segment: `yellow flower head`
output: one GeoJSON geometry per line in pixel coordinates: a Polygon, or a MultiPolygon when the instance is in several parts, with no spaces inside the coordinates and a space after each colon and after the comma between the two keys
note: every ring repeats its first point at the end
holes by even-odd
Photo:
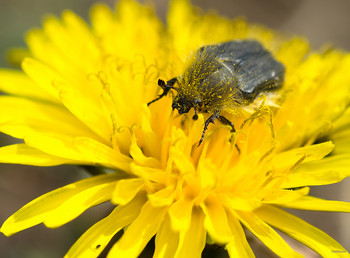
{"type": "Polygon", "coordinates": [[[1,147],[0,162],[47,166],[65,164],[91,165],[103,168],[105,174],[82,180],[44,195],[26,205],[4,223],[1,230],[6,236],[43,222],[48,227],[58,227],[77,217],[87,209],[103,202],[110,201],[117,205],[110,215],[93,226],[80,238],[68,252],[67,257],[97,257],[117,232],[124,231],[123,235],[110,250],[109,257],[137,257],[151,238],[155,235],[155,257],[200,257],[206,242],[224,246],[231,257],[254,256],[245,236],[243,226],[280,257],[294,257],[299,256],[274,229],[278,229],[308,246],[324,257],[341,255],[350,256],[342,246],[323,232],[280,208],[350,212],[350,205],[344,202],[324,200],[308,196],[308,186],[336,183],[349,175],[350,157],[345,147],[331,155],[334,145],[326,140],[333,127],[350,130],[349,121],[333,123],[343,115],[349,103],[350,77],[348,73],[350,55],[336,50],[311,52],[307,42],[300,38],[287,38],[262,26],[249,24],[241,19],[231,21],[212,14],[198,14],[186,0],[174,0],[171,5],[167,25],[163,26],[150,8],[131,1],[121,1],[114,12],[104,5],[95,5],[91,11],[91,28],[70,11],[65,11],[60,20],[51,16],[45,20],[43,30],[31,30],[26,37],[30,53],[22,62],[23,72],[1,69],[0,74],[0,89],[9,94],[0,98],[0,130],[14,137],[24,139],[24,143],[1,147]],[[226,114],[236,127],[236,132],[221,124],[210,125],[202,144],[198,146],[207,114],[200,113],[197,121],[192,120],[193,113],[178,115],[172,108],[171,94],[148,106],[158,93],[157,79],[167,80],[182,74],[192,53],[201,46],[235,39],[253,39],[258,41],[286,67],[284,87],[275,93],[273,101],[266,95],[259,96],[248,112],[226,114]]]}

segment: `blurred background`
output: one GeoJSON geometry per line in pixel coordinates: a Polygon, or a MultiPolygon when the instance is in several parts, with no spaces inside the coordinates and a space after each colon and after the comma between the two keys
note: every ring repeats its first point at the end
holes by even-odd
{"type": "MultiPolygon", "coordinates": [[[[350,51],[350,34],[349,30],[350,20],[350,0],[293,0],[223,0],[219,1],[205,0],[192,0],[194,4],[205,9],[215,9],[218,13],[231,18],[238,16],[244,16],[251,22],[264,24],[271,28],[290,33],[306,36],[309,40],[313,47],[317,48],[326,43],[330,43],[337,47],[350,51]]],[[[88,176],[85,172],[75,167],[65,166],[46,168],[2,164],[0,168],[0,223],[25,204],[37,197],[49,191],[88,176]]],[[[48,229],[41,225],[21,232],[9,238],[0,234],[0,257],[10,258],[25,257],[33,258],[48,257],[62,257],[70,247],[87,228],[106,215],[111,205],[103,203],[103,209],[99,206],[89,210],[76,220],[58,229],[48,229]]],[[[89,0],[30,0],[0,0],[0,67],[11,67],[6,60],[6,51],[12,47],[24,47],[24,34],[29,28],[41,26],[41,18],[48,13],[59,15],[64,9],[70,9],[77,13],[88,21],[88,14],[90,6],[97,1],[89,0]]],[[[297,215],[331,235],[348,250],[350,250],[350,214],[297,211],[297,215]]],[[[312,195],[328,199],[350,201],[350,179],[337,184],[324,187],[312,187],[312,195]]],[[[158,15],[164,22],[168,5],[167,0],[153,0],[158,15]]],[[[300,245],[295,241],[291,241],[293,247],[300,250],[308,257],[319,257],[306,248],[300,245]]],[[[270,253],[265,253],[258,241],[253,241],[255,250],[259,252],[258,257],[271,257],[270,253]]],[[[15,143],[13,139],[0,134],[0,146],[15,143]]],[[[115,1],[106,0],[100,1],[114,7],[115,1]]],[[[209,251],[205,253],[209,257],[214,255],[209,251]]]]}

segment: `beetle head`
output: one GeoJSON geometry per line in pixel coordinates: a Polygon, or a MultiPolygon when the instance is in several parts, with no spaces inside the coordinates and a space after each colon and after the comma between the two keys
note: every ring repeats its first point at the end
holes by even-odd
{"type": "Polygon", "coordinates": [[[188,98],[185,97],[187,96],[183,96],[177,95],[179,96],[176,96],[172,104],[173,111],[175,109],[177,109],[179,113],[180,114],[188,113],[193,106],[194,103],[188,98]]]}

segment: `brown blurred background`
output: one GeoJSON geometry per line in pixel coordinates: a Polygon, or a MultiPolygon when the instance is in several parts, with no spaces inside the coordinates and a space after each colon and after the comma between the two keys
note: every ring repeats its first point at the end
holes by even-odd
{"type": "MultiPolygon", "coordinates": [[[[350,34],[349,30],[350,20],[350,0],[297,0],[293,1],[285,0],[224,0],[220,1],[204,0],[192,0],[194,4],[205,9],[216,9],[219,13],[228,17],[245,16],[250,22],[261,23],[278,30],[306,36],[316,49],[326,43],[330,43],[346,50],[350,50],[350,34]]],[[[86,173],[74,167],[64,166],[49,168],[9,165],[0,165],[0,223],[25,204],[37,197],[49,191],[87,176],[86,173]]],[[[46,257],[62,257],[82,232],[105,215],[111,206],[105,203],[103,208],[97,207],[91,209],[74,221],[60,228],[53,230],[40,225],[17,234],[9,238],[0,235],[0,257],[12,258],[23,257],[35,258],[46,257]]],[[[41,18],[44,14],[51,13],[58,15],[65,9],[70,9],[88,20],[88,11],[91,5],[97,1],[90,0],[30,0],[0,0],[0,67],[8,67],[5,51],[11,47],[18,46],[24,46],[23,35],[30,28],[41,25],[41,18]]],[[[300,211],[295,212],[307,221],[323,230],[332,236],[350,251],[350,214],[343,214],[320,212],[309,212],[300,211]]],[[[350,180],[348,179],[338,184],[324,187],[316,187],[312,188],[312,194],[323,198],[350,201],[350,180]]],[[[166,0],[153,0],[157,8],[157,12],[164,22],[168,4],[166,0]]],[[[0,146],[13,143],[13,139],[0,134],[0,146]]],[[[291,244],[302,251],[309,257],[318,257],[293,241],[291,244]]],[[[114,6],[114,0],[99,1],[114,6]]],[[[270,254],[259,253],[258,257],[269,257],[270,254]]],[[[259,243],[255,248],[259,251],[259,243]]]]}

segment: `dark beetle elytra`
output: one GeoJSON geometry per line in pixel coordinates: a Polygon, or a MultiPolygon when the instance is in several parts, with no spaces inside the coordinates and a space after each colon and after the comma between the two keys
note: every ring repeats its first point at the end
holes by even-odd
{"type": "Polygon", "coordinates": [[[159,79],[158,84],[163,90],[162,94],[147,104],[149,105],[167,95],[171,89],[175,90],[177,94],[172,103],[172,108],[178,110],[179,114],[183,114],[189,112],[192,107],[195,111],[194,120],[198,120],[198,113],[211,113],[210,117],[206,120],[201,138],[199,144],[203,141],[205,133],[209,124],[217,118],[224,124],[231,126],[234,133],[234,126],[230,121],[220,114],[222,110],[231,110],[251,104],[259,93],[273,90],[282,86],[284,78],[285,69],[284,65],[276,60],[259,42],[252,40],[235,40],[213,45],[203,46],[196,51],[192,62],[182,75],[173,78],[165,83],[163,80],[159,79]]]}

